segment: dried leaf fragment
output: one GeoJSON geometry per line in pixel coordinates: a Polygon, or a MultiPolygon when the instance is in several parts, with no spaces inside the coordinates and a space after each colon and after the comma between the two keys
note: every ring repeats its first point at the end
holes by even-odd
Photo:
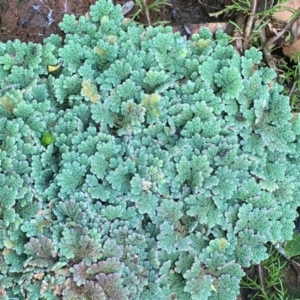
{"type": "Polygon", "coordinates": [[[125,15],[129,12],[131,11],[135,4],[134,1],[129,1],[127,2],[122,6],[121,11],[123,15],[125,15]]]}

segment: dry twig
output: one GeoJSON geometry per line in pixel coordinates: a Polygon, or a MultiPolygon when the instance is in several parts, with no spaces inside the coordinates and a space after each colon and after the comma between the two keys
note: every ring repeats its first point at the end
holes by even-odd
{"type": "Polygon", "coordinates": [[[244,41],[243,46],[244,52],[247,48],[248,49],[249,44],[250,36],[252,29],[255,18],[255,14],[257,7],[257,0],[252,0],[251,7],[250,15],[249,16],[245,27],[244,34],[244,41]]]}
{"type": "Polygon", "coordinates": [[[284,35],[292,26],[299,17],[300,15],[300,7],[294,14],[292,18],[288,21],[282,30],[274,37],[270,40],[268,42],[268,46],[270,47],[284,35]]]}
{"type": "Polygon", "coordinates": [[[265,28],[263,27],[260,32],[260,38],[262,46],[262,49],[264,54],[264,58],[266,61],[269,67],[274,69],[275,71],[276,67],[276,64],[275,64],[273,56],[271,54],[270,47],[267,46],[268,43],[267,42],[265,32],[265,28]]]}
{"type": "Polygon", "coordinates": [[[300,15],[300,7],[294,14],[292,18],[288,21],[282,30],[275,36],[267,41],[266,42],[265,31],[263,27],[260,33],[261,40],[264,54],[264,56],[268,64],[271,68],[275,69],[276,67],[274,60],[274,59],[271,54],[272,48],[273,48],[275,43],[289,30],[299,17],[300,15]]]}
{"type": "Polygon", "coordinates": [[[261,287],[261,288],[265,293],[266,289],[265,285],[266,277],[266,271],[261,264],[258,264],[257,267],[257,271],[259,283],[261,287]]]}

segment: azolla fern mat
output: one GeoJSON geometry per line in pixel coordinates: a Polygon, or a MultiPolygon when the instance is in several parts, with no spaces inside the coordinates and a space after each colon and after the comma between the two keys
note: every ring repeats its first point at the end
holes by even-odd
{"type": "Polygon", "coordinates": [[[213,37],[206,28],[187,41],[169,27],[142,27],[122,17],[120,6],[114,6],[110,1],[98,0],[87,16],[78,18],[66,14],[60,26],[66,38],[53,35],[45,39],[43,44],[23,43],[17,40],[0,44],[0,249],[0,299],[115,299],[158,299],[233,300],[237,297],[244,267],[259,263],[267,257],[266,245],[291,239],[299,200],[300,183],[299,148],[300,120],[292,117],[288,98],[283,95],[283,87],[276,83],[276,72],[262,65],[262,53],[251,47],[241,58],[229,43],[229,37],[220,31],[213,37]]]}

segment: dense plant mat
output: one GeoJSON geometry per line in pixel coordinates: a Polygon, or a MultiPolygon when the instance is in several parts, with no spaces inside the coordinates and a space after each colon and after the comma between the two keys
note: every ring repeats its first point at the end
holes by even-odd
{"type": "Polygon", "coordinates": [[[0,286],[2,299],[211,299],[236,299],[244,267],[259,263],[268,256],[266,244],[284,241],[292,237],[300,188],[299,148],[300,120],[292,115],[288,98],[282,94],[284,88],[276,82],[276,73],[261,63],[262,53],[252,47],[241,57],[229,43],[230,38],[219,30],[214,37],[206,28],[188,40],[166,27],[144,28],[123,17],[120,6],[114,6],[110,1],[98,0],[88,15],[76,19],[74,15],[66,15],[60,26],[66,38],[52,35],[41,44],[23,43],[18,40],[0,44],[0,187],[0,286]]]}

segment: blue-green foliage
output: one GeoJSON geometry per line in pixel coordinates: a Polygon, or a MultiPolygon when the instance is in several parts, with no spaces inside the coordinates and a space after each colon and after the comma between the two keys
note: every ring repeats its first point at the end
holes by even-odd
{"type": "Polygon", "coordinates": [[[106,0],[99,0],[91,9],[90,16],[77,18],[66,14],[60,27],[66,34],[64,41],[56,35],[46,38],[43,45],[27,44],[17,41],[0,44],[0,292],[1,299],[119,299],[149,300],[158,299],[234,300],[239,292],[239,283],[243,274],[242,267],[258,263],[267,257],[266,244],[290,239],[300,197],[299,150],[300,120],[292,117],[287,98],[282,95],[282,87],[276,83],[275,72],[261,65],[262,54],[252,47],[241,58],[228,43],[228,37],[219,31],[214,39],[206,28],[187,41],[169,27],[144,28],[123,18],[119,7],[106,0]],[[62,64],[55,73],[47,73],[47,66],[62,64]]]}

